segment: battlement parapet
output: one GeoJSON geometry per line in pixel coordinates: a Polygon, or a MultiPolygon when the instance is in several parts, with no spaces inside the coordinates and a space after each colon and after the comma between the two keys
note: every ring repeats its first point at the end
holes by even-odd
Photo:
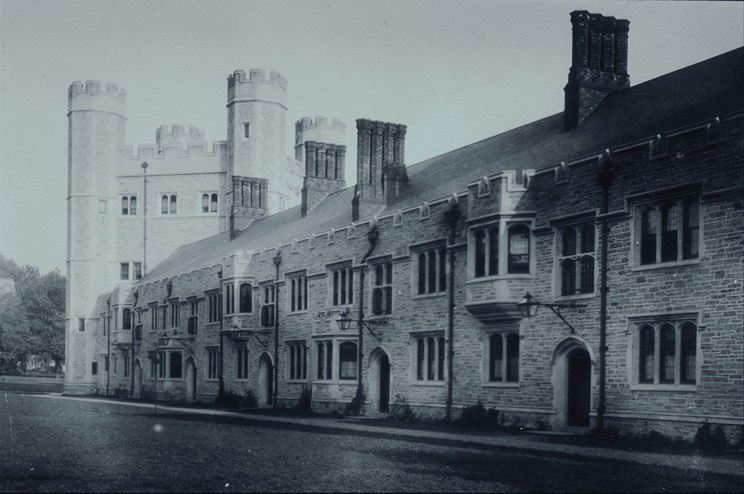
{"type": "Polygon", "coordinates": [[[334,118],[329,122],[329,118],[324,116],[317,116],[313,119],[312,117],[304,117],[297,121],[295,125],[297,131],[311,129],[325,129],[339,131],[345,133],[346,127],[345,123],[341,119],[334,118]]]}
{"type": "Polygon", "coordinates": [[[212,159],[227,155],[227,141],[213,141],[211,152],[206,141],[201,142],[189,142],[185,148],[178,145],[168,145],[162,148],[159,144],[142,145],[136,146],[136,153],[134,146],[121,146],[117,148],[117,155],[120,162],[149,160],[168,159],[180,159],[187,160],[195,158],[210,158],[212,159]]]}
{"type": "Polygon", "coordinates": [[[126,109],[126,90],[113,83],[107,83],[103,84],[99,81],[95,80],[88,80],[84,82],[80,81],[76,81],[71,84],[68,89],[68,111],[79,111],[90,110],[105,111],[119,114],[125,117],[126,109]]]}
{"type": "Polygon", "coordinates": [[[236,101],[257,100],[278,103],[286,107],[287,105],[287,80],[279,73],[271,70],[267,79],[265,70],[259,69],[250,69],[248,76],[244,70],[237,70],[227,78],[228,98],[228,105],[236,101]]]}
{"type": "Polygon", "coordinates": [[[197,127],[190,126],[187,133],[184,125],[174,124],[169,128],[166,124],[161,126],[156,130],[156,144],[160,150],[172,146],[184,149],[188,148],[191,143],[201,143],[206,141],[205,132],[197,127]]]}
{"type": "Polygon", "coordinates": [[[296,144],[298,146],[307,141],[319,142],[343,146],[347,143],[345,137],[346,125],[342,120],[335,118],[331,119],[323,116],[318,116],[314,118],[308,117],[304,117],[295,123],[295,131],[297,135],[301,134],[301,138],[296,144]]]}

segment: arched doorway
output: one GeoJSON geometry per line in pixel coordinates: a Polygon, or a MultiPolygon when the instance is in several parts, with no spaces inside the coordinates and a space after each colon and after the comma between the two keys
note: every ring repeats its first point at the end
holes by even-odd
{"type": "Polygon", "coordinates": [[[259,405],[271,405],[273,402],[273,390],[274,386],[273,377],[273,364],[270,357],[267,353],[263,353],[260,358],[259,363],[259,405]]]}
{"type": "Polygon", "coordinates": [[[186,375],[185,373],[186,381],[186,394],[185,398],[187,402],[191,402],[195,401],[196,397],[196,370],[194,361],[192,357],[188,357],[186,364],[186,375]]]}
{"type": "Polygon", "coordinates": [[[384,413],[388,411],[390,399],[390,362],[387,353],[382,349],[378,347],[370,354],[369,389],[369,397],[372,410],[384,413]]]}
{"type": "Polygon", "coordinates": [[[570,351],[567,356],[567,400],[566,421],[567,425],[589,427],[589,421],[591,384],[591,363],[589,355],[587,351],[581,348],[577,348],[570,351]]]}
{"type": "Polygon", "coordinates": [[[594,377],[592,370],[594,360],[586,343],[578,337],[570,336],[561,342],[556,348],[553,355],[553,375],[555,416],[552,425],[556,427],[571,426],[586,427],[590,426],[592,381],[594,377]]]}
{"type": "Polygon", "coordinates": [[[137,359],[134,364],[134,375],[133,373],[134,381],[133,398],[137,399],[141,398],[142,378],[142,370],[141,363],[139,359],[137,359]]]}

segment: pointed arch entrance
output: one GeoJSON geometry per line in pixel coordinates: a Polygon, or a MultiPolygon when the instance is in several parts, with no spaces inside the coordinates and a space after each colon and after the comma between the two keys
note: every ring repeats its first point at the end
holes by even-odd
{"type": "Polygon", "coordinates": [[[270,405],[272,404],[274,384],[273,379],[273,363],[269,354],[264,352],[259,359],[259,405],[270,405]]]}
{"type": "Polygon", "coordinates": [[[390,401],[391,381],[391,367],[388,355],[382,348],[378,347],[370,353],[369,380],[369,398],[372,411],[384,413],[388,411],[390,401]]]}
{"type": "Polygon", "coordinates": [[[141,398],[142,378],[142,368],[141,363],[139,359],[137,359],[134,364],[133,377],[134,384],[133,393],[133,398],[137,399],[141,398]]]}
{"type": "Polygon", "coordinates": [[[558,344],[553,355],[553,369],[554,403],[556,414],[553,427],[572,426],[589,427],[590,423],[592,383],[595,378],[593,371],[594,358],[589,348],[583,340],[574,336],[570,336],[558,344]]]}
{"type": "Polygon", "coordinates": [[[196,400],[196,368],[194,360],[192,357],[189,357],[186,362],[185,384],[186,384],[186,394],[185,398],[187,402],[192,402],[196,400]]]}

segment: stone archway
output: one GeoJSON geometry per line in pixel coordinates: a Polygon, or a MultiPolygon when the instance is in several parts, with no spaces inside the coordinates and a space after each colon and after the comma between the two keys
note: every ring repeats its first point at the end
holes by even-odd
{"type": "Polygon", "coordinates": [[[142,368],[141,363],[139,359],[137,359],[134,364],[133,375],[134,378],[133,398],[137,399],[141,398],[142,384],[142,368]]]}
{"type": "Polygon", "coordinates": [[[186,362],[185,384],[186,386],[185,401],[192,402],[196,400],[196,368],[194,360],[192,357],[189,357],[186,362]]]}
{"type": "Polygon", "coordinates": [[[594,358],[589,348],[583,340],[574,336],[570,336],[562,341],[557,345],[553,355],[553,373],[554,405],[556,412],[552,425],[556,427],[575,426],[586,427],[590,425],[591,402],[592,384],[595,378],[593,371],[594,358]]]}
{"type": "Polygon", "coordinates": [[[383,413],[387,412],[390,401],[391,391],[391,367],[389,358],[387,352],[378,346],[370,353],[369,376],[369,394],[370,408],[375,412],[379,412],[383,413]]]}
{"type": "Polygon", "coordinates": [[[273,364],[271,357],[268,353],[264,352],[259,359],[259,390],[258,397],[259,405],[271,405],[273,402],[274,377],[273,364]]]}

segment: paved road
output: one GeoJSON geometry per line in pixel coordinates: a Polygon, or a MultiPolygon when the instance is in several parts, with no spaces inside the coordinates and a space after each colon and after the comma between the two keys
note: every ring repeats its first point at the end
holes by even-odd
{"type": "Polygon", "coordinates": [[[0,491],[207,491],[211,492],[274,491],[320,491],[537,492],[646,492],[650,491],[697,492],[740,492],[744,486],[740,476],[695,469],[583,456],[549,451],[519,449],[424,437],[413,437],[335,427],[320,419],[299,422],[271,421],[225,415],[203,415],[161,409],[155,416],[153,407],[56,397],[1,393],[0,398],[0,491]]]}

